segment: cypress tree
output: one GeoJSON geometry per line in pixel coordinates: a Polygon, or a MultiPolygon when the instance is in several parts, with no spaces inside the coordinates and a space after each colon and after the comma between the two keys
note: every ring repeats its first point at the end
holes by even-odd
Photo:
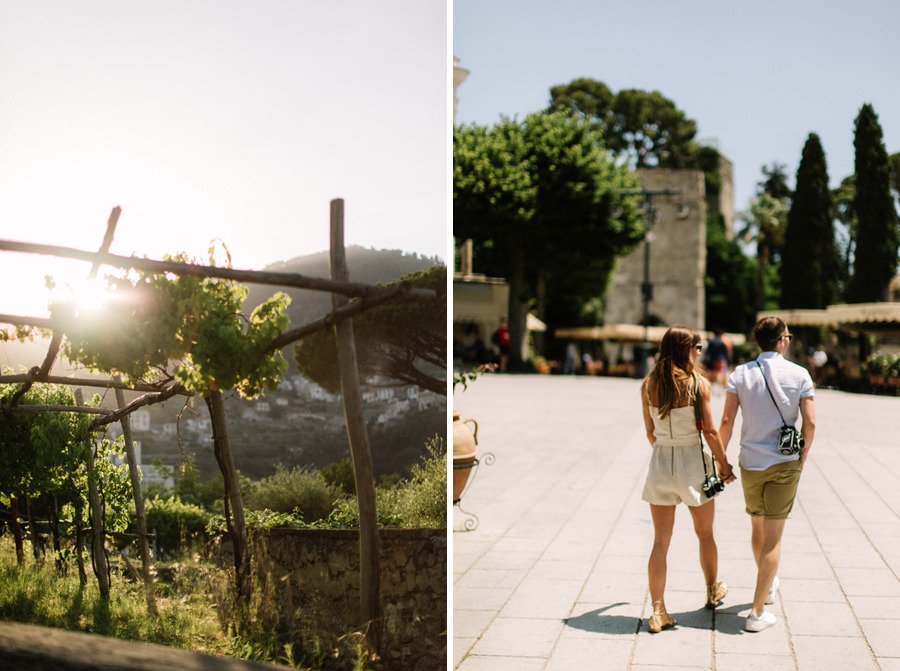
{"type": "Polygon", "coordinates": [[[829,188],[825,156],[818,136],[811,132],[804,146],[796,180],[796,186],[788,216],[780,269],[781,289],[781,307],[786,309],[801,308],[823,308],[836,301],[839,264],[832,220],[832,202],[829,188]]]}
{"type": "Polygon", "coordinates": [[[854,269],[846,290],[846,301],[855,303],[880,301],[885,299],[888,286],[897,269],[898,245],[900,231],[891,193],[891,167],[883,141],[883,134],[876,114],[871,104],[864,104],[855,121],[855,174],[856,190],[853,205],[857,218],[857,230],[854,269]]]}

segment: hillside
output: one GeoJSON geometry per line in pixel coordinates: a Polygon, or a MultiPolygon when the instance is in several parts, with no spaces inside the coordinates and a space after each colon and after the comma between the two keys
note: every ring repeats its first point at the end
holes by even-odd
{"type": "MultiPolygon", "coordinates": [[[[439,259],[406,253],[399,250],[378,250],[351,245],[346,251],[349,272],[351,281],[373,284],[390,282],[405,274],[430,267],[441,262],[439,259]]],[[[248,312],[272,295],[275,291],[282,290],[293,298],[287,312],[291,318],[291,327],[295,328],[320,318],[331,310],[331,297],[328,293],[297,289],[281,289],[271,286],[253,285],[244,306],[248,312]]],[[[292,272],[315,277],[330,278],[329,253],[326,251],[268,265],[265,269],[274,272],[292,272]]]]}

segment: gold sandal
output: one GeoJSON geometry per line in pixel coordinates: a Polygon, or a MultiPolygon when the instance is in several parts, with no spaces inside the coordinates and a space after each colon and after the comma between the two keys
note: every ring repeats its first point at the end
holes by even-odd
{"type": "Polygon", "coordinates": [[[707,600],[705,606],[708,609],[713,609],[721,604],[728,592],[728,586],[723,582],[717,581],[712,584],[707,586],[707,600]]]}
{"type": "Polygon", "coordinates": [[[662,600],[653,602],[653,614],[648,621],[648,631],[651,633],[658,633],[664,629],[674,627],[678,622],[668,614],[662,600]]]}

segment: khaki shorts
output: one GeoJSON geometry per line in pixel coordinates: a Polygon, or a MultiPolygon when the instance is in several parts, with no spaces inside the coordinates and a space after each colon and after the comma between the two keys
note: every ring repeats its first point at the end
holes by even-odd
{"type": "MultiPolygon", "coordinates": [[[[710,502],[702,492],[702,485],[704,481],[704,472],[699,445],[695,443],[689,446],[673,446],[654,445],[653,451],[641,499],[651,504],[671,506],[683,502],[690,506],[698,506],[710,502]]],[[[706,454],[707,468],[711,471],[711,460],[706,454]]]]}
{"type": "Polygon", "coordinates": [[[768,519],[786,519],[791,511],[797,491],[802,470],[799,460],[776,464],[762,471],[741,469],[741,479],[746,505],[746,512],[752,516],[763,516],[768,519]]]}

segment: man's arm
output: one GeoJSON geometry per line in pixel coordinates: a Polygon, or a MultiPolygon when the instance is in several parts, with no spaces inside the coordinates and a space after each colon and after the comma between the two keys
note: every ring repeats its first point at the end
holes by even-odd
{"type": "Polygon", "coordinates": [[[732,435],[735,421],[739,404],[738,394],[727,392],[725,396],[725,404],[719,430],[719,437],[723,447],[726,451],[732,435]]]}
{"type": "Polygon", "coordinates": [[[801,433],[804,441],[804,447],[800,455],[801,466],[804,465],[813,441],[815,430],[815,409],[813,397],[800,398],[800,410],[802,421],[801,433]]]}

